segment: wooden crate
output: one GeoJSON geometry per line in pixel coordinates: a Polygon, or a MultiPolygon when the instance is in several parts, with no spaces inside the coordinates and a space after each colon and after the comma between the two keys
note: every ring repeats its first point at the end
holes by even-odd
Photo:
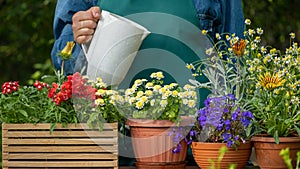
{"type": "Polygon", "coordinates": [[[109,168],[118,169],[118,123],[105,123],[103,131],[100,132],[96,129],[89,129],[86,124],[69,125],[65,128],[58,124],[53,133],[49,133],[50,124],[8,124],[2,123],[2,156],[3,160],[2,167],[5,168],[103,168],[109,168]]]}

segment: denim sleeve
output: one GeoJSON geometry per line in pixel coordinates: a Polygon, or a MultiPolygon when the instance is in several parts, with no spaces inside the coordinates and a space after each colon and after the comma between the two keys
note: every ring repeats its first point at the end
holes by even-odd
{"type": "Polygon", "coordinates": [[[232,33],[236,33],[240,38],[243,34],[244,28],[244,18],[242,9],[241,0],[194,0],[194,4],[199,18],[200,25],[200,29],[207,30],[212,38],[214,38],[215,33],[225,33],[223,32],[232,33]]]}
{"type": "Polygon", "coordinates": [[[194,4],[197,11],[197,14],[199,18],[200,24],[200,28],[207,31],[211,32],[213,31],[213,27],[220,24],[221,22],[221,2],[218,0],[194,0],[194,4]]]}
{"type": "MultiPolygon", "coordinates": [[[[55,69],[60,70],[62,62],[58,54],[65,46],[67,41],[74,41],[73,33],[72,28],[72,17],[76,12],[88,10],[91,6],[96,6],[98,2],[98,0],[58,0],[57,2],[55,11],[53,28],[55,41],[51,52],[51,57],[53,65],[55,69]]],[[[64,69],[64,73],[66,74],[70,74],[74,73],[74,69],[76,60],[81,51],[81,48],[79,44],[76,44],[73,51],[73,58],[69,59],[70,60],[65,61],[64,69]]]]}

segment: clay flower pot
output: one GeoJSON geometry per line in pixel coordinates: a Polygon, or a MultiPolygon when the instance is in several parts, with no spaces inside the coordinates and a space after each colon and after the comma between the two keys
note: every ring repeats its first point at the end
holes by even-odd
{"type": "Polygon", "coordinates": [[[300,137],[279,137],[279,144],[276,144],[273,137],[267,137],[263,135],[257,135],[259,136],[254,136],[252,137],[252,141],[254,145],[257,162],[260,168],[263,169],[269,169],[273,168],[280,169],[286,169],[287,167],[279,153],[280,153],[281,149],[285,149],[285,148],[289,147],[290,151],[290,155],[294,167],[296,166],[295,161],[296,163],[296,154],[300,149],[300,137]]]}
{"type": "Polygon", "coordinates": [[[175,128],[175,124],[170,121],[166,120],[148,120],[132,119],[128,119],[126,124],[130,126],[130,130],[133,148],[136,159],[136,164],[137,168],[146,169],[161,168],[184,169],[186,164],[185,160],[187,155],[187,144],[184,139],[180,141],[181,149],[179,152],[175,153],[172,151],[177,144],[174,141],[173,137],[168,134],[175,128]]]}
{"type": "MultiPolygon", "coordinates": [[[[205,169],[209,168],[212,164],[208,160],[212,160],[217,164],[218,159],[219,155],[219,151],[222,146],[226,146],[226,143],[217,143],[197,142],[192,142],[192,152],[195,160],[197,164],[201,169],[205,169]]],[[[227,168],[231,164],[236,164],[236,169],[244,169],[250,157],[251,151],[251,146],[250,142],[248,142],[244,144],[241,144],[237,150],[233,148],[228,148],[228,150],[225,154],[220,164],[220,168],[223,169],[227,168]]]]}

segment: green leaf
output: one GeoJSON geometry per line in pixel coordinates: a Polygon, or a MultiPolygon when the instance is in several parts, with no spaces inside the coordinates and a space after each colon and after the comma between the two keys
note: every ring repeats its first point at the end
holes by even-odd
{"type": "Polygon", "coordinates": [[[294,124],[295,129],[297,132],[300,137],[300,128],[296,126],[298,125],[294,124]]]}
{"type": "Polygon", "coordinates": [[[51,135],[54,130],[56,126],[56,123],[52,123],[50,127],[50,133],[51,135]]]}
{"type": "Polygon", "coordinates": [[[276,130],[273,137],[274,137],[276,144],[279,144],[279,140],[278,131],[276,130]]]}
{"type": "Polygon", "coordinates": [[[27,112],[23,110],[19,110],[17,111],[23,115],[23,116],[27,118],[28,116],[27,112]]]}

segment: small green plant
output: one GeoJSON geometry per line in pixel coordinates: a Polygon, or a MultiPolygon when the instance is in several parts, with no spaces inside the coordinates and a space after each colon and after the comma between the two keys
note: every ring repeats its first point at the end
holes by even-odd
{"type": "MultiPolygon", "coordinates": [[[[209,168],[207,169],[221,169],[221,166],[220,165],[223,158],[225,154],[228,150],[229,149],[225,146],[222,146],[219,151],[219,155],[217,163],[213,162],[215,161],[211,159],[209,159],[210,164],[211,164],[209,168]]],[[[236,168],[236,164],[230,164],[228,167],[228,169],[234,169],[236,168]]]]}
{"type": "MultiPolygon", "coordinates": [[[[280,154],[282,157],[287,166],[288,169],[293,169],[292,160],[290,157],[290,152],[289,148],[284,148],[286,149],[282,149],[280,152],[280,154]]],[[[296,168],[294,169],[300,169],[300,151],[298,151],[297,154],[296,168]]]]}

